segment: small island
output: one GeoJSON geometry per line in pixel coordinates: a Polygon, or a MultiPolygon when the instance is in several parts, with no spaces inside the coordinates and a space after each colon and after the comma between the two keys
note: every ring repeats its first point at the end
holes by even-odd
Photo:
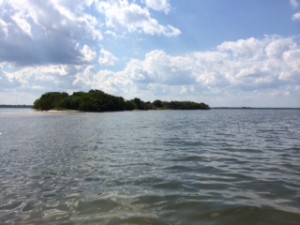
{"type": "Polygon", "coordinates": [[[207,110],[211,108],[205,103],[198,103],[190,101],[166,101],[156,100],[152,102],[149,101],[145,102],[138,98],[135,98],[131,100],[125,100],[121,97],[111,95],[99,90],[91,90],[88,92],[74,92],[71,96],[67,93],[63,92],[49,92],[44,94],[38,99],[34,103],[33,108],[37,110],[76,110],[90,112],[120,111],[131,110],[161,110],[165,109],[180,110],[207,110]]]}

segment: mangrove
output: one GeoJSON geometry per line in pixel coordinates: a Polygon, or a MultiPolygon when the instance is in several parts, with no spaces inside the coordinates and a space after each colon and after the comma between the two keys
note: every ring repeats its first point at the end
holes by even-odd
{"type": "Polygon", "coordinates": [[[202,103],[198,103],[190,101],[166,101],[156,100],[152,102],[148,101],[146,102],[138,98],[135,98],[131,100],[125,100],[124,98],[111,95],[104,92],[100,90],[91,90],[87,92],[75,92],[71,95],[65,92],[48,92],[44,94],[38,99],[34,103],[33,108],[37,110],[76,110],[90,112],[120,111],[131,110],[157,110],[161,109],[184,110],[205,110],[210,109],[209,105],[202,103]]]}

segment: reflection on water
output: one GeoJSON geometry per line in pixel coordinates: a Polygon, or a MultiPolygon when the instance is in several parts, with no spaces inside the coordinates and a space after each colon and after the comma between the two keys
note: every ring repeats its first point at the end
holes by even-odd
{"type": "Polygon", "coordinates": [[[99,113],[55,112],[36,112],[26,109],[0,109],[0,224],[156,224],[300,224],[300,110],[221,110],[199,111],[162,111],[99,113]]]}

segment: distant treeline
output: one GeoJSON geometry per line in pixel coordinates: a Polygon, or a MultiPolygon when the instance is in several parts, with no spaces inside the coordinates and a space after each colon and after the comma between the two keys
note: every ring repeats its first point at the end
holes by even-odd
{"type": "Polygon", "coordinates": [[[0,105],[0,108],[31,108],[34,106],[30,105],[0,105]]]}
{"type": "Polygon", "coordinates": [[[156,100],[152,102],[145,102],[138,98],[135,98],[131,100],[125,100],[121,97],[117,97],[103,92],[99,90],[91,90],[88,92],[74,92],[71,96],[67,93],[63,92],[49,92],[44,94],[38,99],[34,103],[33,108],[39,110],[49,110],[53,109],[58,110],[75,110],[95,112],[113,111],[134,110],[144,110],[167,109],[189,110],[194,109],[209,109],[209,105],[202,103],[197,103],[189,101],[172,101],[168,102],[166,101],[156,100]]]}

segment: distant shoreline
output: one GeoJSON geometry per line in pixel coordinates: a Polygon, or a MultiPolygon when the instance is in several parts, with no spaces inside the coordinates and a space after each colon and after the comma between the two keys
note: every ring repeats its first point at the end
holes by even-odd
{"type": "Polygon", "coordinates": [[[33,108],[33,105],[9,105],[3,104],[5,105],[0,105],[0,108],[33,108]]]}
{"type": "MultiPolygon", "coordinates": [[[[227,110],[248,110],[300,110],[300,107],[212,107],[209,109],[216,110],[222,109],[227,110]]],[[[33,109],[33,105],[15,105],[7,104],[9,105],[3,104],[5,105],[0,105],[0,109],[3,108],[7,108],[22,109],[26,108],[33,109]]],[[[58,110],[51,109],[53,110],[43,110],[45,111],[52,112],[71,111],[79,111],[80,113],[80,110],[70,110],[66,109],[58,110]]],[[[39,111],[44,111],[42,110],[36,110],[39,111]]]]}
{"type": "Polygon", "coordinates": [[[211,107],[211,109],[233,109],[242,110],[240,109],[245,110],[271,110],[278,109],[282,110],[287,109],[287,110],[294,109],[300,109],[300,107],[211,107]]]}

